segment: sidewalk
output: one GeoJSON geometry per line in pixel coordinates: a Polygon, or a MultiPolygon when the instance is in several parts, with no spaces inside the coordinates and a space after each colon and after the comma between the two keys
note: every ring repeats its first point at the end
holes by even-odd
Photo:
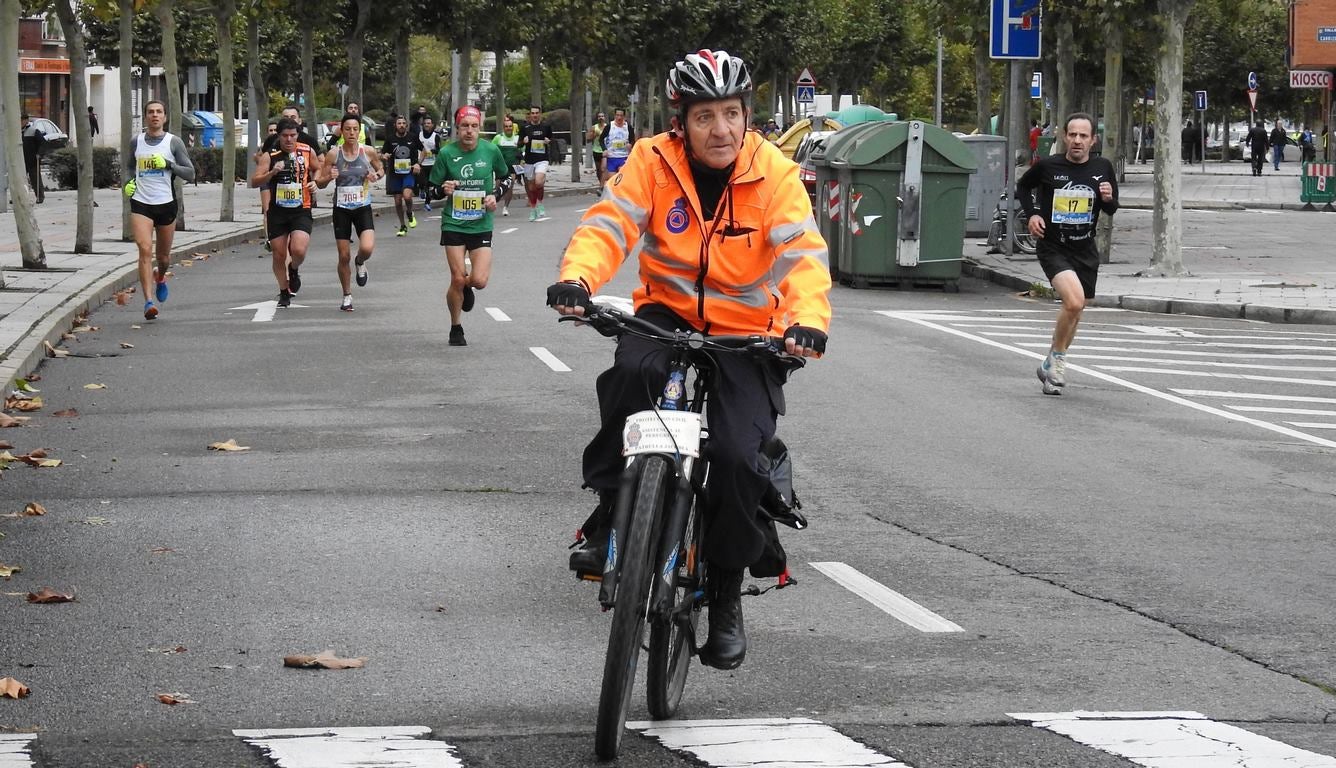
{"type": "MultiPolygon", "coordinates": [[[[12,204],[0,217],[0,267],[3,271],[5,287],[0,290],[0,381],[7,395],[14,379],[29,374],[45,354],[44,340],[57,346],[61,335],[73,326],[75,317],[89,313],[124,288],[138,285],[136,245],[121,241],[121,192],[115,189],[95,190],[92,254],[72,254],[75,236],[77,192],[47,190],[44,203],[35,208],[46,256],[47,270],[23,270],[12,204]]],[[[175,233],[172,262],[191,254],[231,247],[244,241],[261,237],[259,194],[239,183],[234,192],[234,222],[219,222],[221,184],[186,185],[183,189],[188,230],[175,233]]],[[[549,174],[546,185],[548,197],[598,192],[598,186],[592,171],[586,170],[580,183],[570,181],[570,165],[558,165],[549,174]]],[[[328,190],[321,192],[321,207],[314,212],[317,225],[327,222],[331,213],[328,190]]],[[[378,188],[379,207],[388,203],[378,188]]],[[[523,206],[522,188],[515,201],[523,206]]]]}
{"type": "MultiPolygon", "coordinates": [[[[1189,274],[1177,277],[1149,277],[1139,274],[1148,266],[1151,248],[1148,232],[1129,237],[1117,229],[1120,219],[1116,217],[1111,263],[1101,266],[1094,305],[1152,312],[1252,319],[1271,322],[1336,324],[1336,268],[1326,248],[1303,242],[1302,247],[1270,246],[1249,251],[1230,250],[1227,258],[1209,244],[1184,245],[1184,262],[1189,274]]],[[[1253,209],[1300,210],[1300,164],[1292,159],[1275,172],[1267,161],[1261,177],[1251,177],[1251,167],[1247,162],[1215,163],[1183,167],[1182,196],[1184,209],[1223,210],[1253,209]]],[[[1025,290],[1035,283],[1047,287],[1048,282],[1035,257],[1016,253],[1009,261],[1001,254],[987,254],[968,237],[965,246],[965,272],[1017,290],[1025,290]]],[[[1151,209],[1153,193],[1152,165],[1128,165],[1126,182],[1119,188],[1122,209],[1151,209]]],[[[1336,218],[1319,210],[1306,216],[1336,218]]]]}

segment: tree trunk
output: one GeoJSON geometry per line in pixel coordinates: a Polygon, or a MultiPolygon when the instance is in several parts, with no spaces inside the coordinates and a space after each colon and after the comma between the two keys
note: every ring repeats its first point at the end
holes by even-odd
{"type": "Polygon", "coordinates": [[[502,130],[503,118],[507,111],[506,104],[506,95],[504,69],[506,51],[498,48],[494,53],[496,64],[493,71],[493,85],[496,102],[496,122],[495,129],[498,133],[502,130]]]}
{"type": "MultiPolygon", "coordinates": [[[[314,52],[314,23],[302,23],[300,40],[301,50],[301,78],[304,107],[303,116],[307,126],[307,132],[315,136],[318,120],[317,106],[315,99],[315,91],[313,66],[314,52]]],[[[299,10],[296,18],[307,18],[307,13],[303,10],[299,10]]],[[[311,4],[304,2],[299,4],[299,8],[311,9],[311,4]]]]}
{"type": "MultiPolygon", "coordinates": [[[[7,129],[2,132],[6,164],[11,171],[11,192],[14,204],[13,208],[23,267],[30,269],[43,269],[46,265],[45,254],[39,226],[35,216],[35,194],[27,182],[26,165],[24,161],[21,131],[8,129],[21,125],[21,116],[16,108],[19,104],[18,69],[17,57],[2,56],[0,60],[0,118],[7,129]]],[[[12,51],[18,50],[18,30],[21,11],[19,0],[0,0],[0,47],[12,51]]]]}
{"type": "Polygon", "coordinates": [[[1055,31],[1056,35],[1057,98],[1053,118],[1056,154],[1065,152],[1065,122],[1068,115],[1075,111],[1077,86],[1075,71],[1076,44],[1070,14],[1065,12],[1060,15],[1055,31]]]}
{"type": "Polygon", "coordinates": [[[348,68],[348,82],[347,101],[355,101],[365,110],[362,91],[363,82],[365,37],[371,14],[373,0],[356,0],[356,19],[353,27],[350,31],[347,40],[348,68]]]}
{"type": "Polygon", "coordinates": [[[542,107],[543,80],[542,75],[542,45],[540,41],[535,40],[529,47],[530,85],[530,105],[542,107]]]}
{"type": "Polygon", "coordinates": [[[473,36],[472,32],[466,32],[463,37],[457,49],[458,55],[459,69],[457,81],[460,88],[460,101],[455,105],[455,109],[470,103],[468,98],[472,76],[472,70],[473,36]]]}
{"type": "MultiPolygon", "coordinates": [[[[1122,26],[1116,18],[1109,18],[1105,25],[1105,85],[1103,109],[1105,132],[1102,144],[1103,155],[1114,164],[1116,174],[1120,179],[1124,174],[1126,149],[1122,139],[1123,109],[1122,87],[1124,34],[1122,26]]],[[[1110,258],[1113,228],[1112,216],[1100,217],[1096,235],[1096,243],[1100,263],[1109,263],[1110,258]]],[[[1110,1],[1106,6],[1106,12],[1112,17],[1115,12],[1110,1]]]]}
{"type": "MultiPolygon", "coordinates": [[[[118,0],[119,18],[119,34],[120,44],[118,66],[119,81],[121,100],[121,138],[120,170],[124,174],[125,160],[133,154],[132,143],[135,137],[131,105],[132,79],[132,53],[134,0],[118,0]]],[[[133,236],[130,225],[130,199],[122,195],[122,242],[133,242],[133,236]]]]}
{"type": "Polygon", "coordinates": [[[832,104],[831,111],[834,112],[840,111],[841,106],[840,85],[838,77],[832,77],[829,82],[829,87],[831,92],[832,104]]]}
{"type": "Polygon", "coordinates": [[[637,64],[636,79],[639,103],[635,105],[637,110],[638,123],[636,127],[639,136],[652,136],[654,132],[650,131],[652,103],[648,100],[649,88],[648,67],[644,58],[639,56],[637,64]]]}
{"type": "MultiPolygon", "coordinates": [[[[164,75],[167,85],[167,131],[178,136],[182,136],[182,108],[180,90],[180,82],[175,35],[176,27],[174,17],[175,0],[159,0],[152,9],[161,29],[161,64],[164,70],[164,75]]],[[[177,202],[177,217],[175,225],[176,231],[184,231],[188,230],[183,189],[183,181],[173,176],[172,183],[174,195],[177,202]]]]}
{"type": "Polygon", "coordinates": [[[236,12],[236,0],[215,0],[214,10],[218,48],[218,62],[220,74],[223,131],[220,210],[219,222],[234,222],[234,196],[236,184],[235,161],[235,96],[233,46],[231,31],[231,20],[236,12]]]}
{"type": "Polygon", "coordinates": [[[254,174],[255,154],[261,145],[261,132],[266,127],[267,115],[267,92],[263,79],[263,71],[259,51],[259,28],[258,9],[252,7],[247,24],[248,96],[248,112],[249,116],[247,132],[248,142],[247,179],[254,174]]]}
{"type": "Polygon", "coordinates": [[[577,57],[571,61],[570,116],[570,145],[568,155],[570,161],[572,182],[579,182],[581,173],[584,131],[583,129],[587,122],[584,116],[586,69],[584,62],[577,57]]]}
{"type": "Polygon", "coordinates": [[[93,144],[87,110],[88,103],[87,90],[85,79],[86,57],[83,27],[78,21],[70,0],[55,0],[54,6],[66,40],[70,62],[70,86],[78,169],[75,253],[92,253],[93,206],[93,144]]]}
{"type": "Polygon", "coordinates": [[[988,30],[984,29],[977,32],[974,43],[974,59],[976,98],[976,122],[978,133],[984,135],[991,133],[992,73],[988,30]]]}
{"type": "Polygon", "coordinates": [[[1152,253],[1148,274],[1158,276],[1175,276],[1183,274],[1181,213],[1182,84],[1184,64],[1184,27],[1193,0],[1158,0],[1162,36],[1158,55],[1155,98],[1156,127],[1153,184],[1152,253]]]}
{"type": "MultiPolygon", "coordinates": [[[[394,80],[395,101],[402,106],[402,114],[413,115],[413,106],[409,103],[412,97],[411,90],[410,63],[410,39],[411,27],[406,19],[396,30],[394,41],[396,68],[394,80]]],[[[442,119],[443,125],[446,120],[442,119]]]]}

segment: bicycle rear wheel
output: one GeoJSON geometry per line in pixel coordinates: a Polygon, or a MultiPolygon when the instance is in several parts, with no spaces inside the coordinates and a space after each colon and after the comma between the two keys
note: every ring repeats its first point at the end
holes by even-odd
{"type": "Polygon", "coordinates": [[[704,565],[700,558],[701,528],[700,511],[694,499],[689,508],[683,531],[673,532],[665,531],[664,536],[676,534],[681,543],[670,588],[663,578],[655,578],[653,605],[665,605],[670,614],[651,618],[647,665],[647,702],[651,717],[657,721],[675,716],[682,698],[700,616],[701,602],[693,597],[704,585],[704,565]]]}
{"type": "Polygon", "coordinates": [[[618,756],[635,679],[636,668],[643,635],[654,567],[658,528],[663,514],[668,484],[672,477],[667,460],[659,456],[647,456],[643,460],[632,509],[630,528],[624,547],[617,584],[613,618],[606,655],[596,729],[596,754],[602,759],[612,759],[618,756]]]}

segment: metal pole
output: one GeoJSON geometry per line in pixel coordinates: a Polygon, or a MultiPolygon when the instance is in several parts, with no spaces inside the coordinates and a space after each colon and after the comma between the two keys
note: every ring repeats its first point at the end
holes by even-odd
{"type": "Polygon", "coordinates": [[[942,123],[943,81],[943,57],[944,51],[943,36],[942,32],[938,29],[937,38],[936,85],[935,102],[935,124],[941,127],[942,123]]]}
{"type": "Polygon", "coordinates": [[[1015,251],[1016,220],[1012,213],[1016,202],[1015,177],[1015,158],[1013,154],[1013,139],[1016,133],[1015,129],[1018,119],[1015,108],[1015,96],[1020,75],[1020,62],[1012,59],[1008,62],[1007,117],[1007,124],[1001,127],[1006,138],[1005,171],[1006,175],[1005,186],[1007,190],[1007,206],[1003,213],[1005,217],[1007,234],[1004,255],[1009,261],[1015,251]]]}

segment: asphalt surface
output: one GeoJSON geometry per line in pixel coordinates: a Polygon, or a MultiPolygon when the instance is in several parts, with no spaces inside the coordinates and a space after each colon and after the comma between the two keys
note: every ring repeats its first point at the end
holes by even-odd
{"type": "MultiPolygon", "coordinates": [[[[541,300],[585,197],[551,201],[549,222],[498,218],[493,280],[465,321],[469,347],[447,347],[446,270],[430,221],[400,239],[382,214],[369,286],[355,290],[356,313],[339,313],[331,230],[319,226],[294,306],[258,323],[253,304],[274,298],[273,277],[255,242],[177,268],[162,316],[145,323],[136,300],[99,309],[34,382],[46,404],[24,428],[0,430],[18,453],[44,447],[62,466],[4,470],[2,513],[40,501],[45,517],[0,518],[0,563],[24,567],[0,588],[0,672],[32,687],[28,699],[0,702],[3,730],[36,731],[31,760],[38,766],[273,766],[232,729],[419,725],[453,745],[464,766],[593,765],[592,735],[608,616],[565,569],[566,545],[594,499],[578,488],[580,451],[593,430],[593,381],[613,352],[608,339],[557,321],[541,300]],[[283,656],[325,650],[368,659],[364,669],[312,671],[283,668],[283,656]],[[44,585],[76,593],[71,605],[28,605],[23,595],[44,585]],[[553,372],[530,348],[543,346],[573,370],[553,372]],[[184,693],[196,704],[162,705],[158,693],[184,693]],[[206,447],[231,438],[249,451],[222,453],[206,447]]],[[[1032,371],[1055,308],[967,278],[960,293],[835,289],[831,354],[794,377],[780,433],[792,447],[811,529],[784,537],[798,586],[744,601],[751,649],[737,672],[692,668],[681,719],[809,717],[912,767],[1119,766],[1131,763],[1009,716],[1015,713],[1192,711],[1321,755],[1336,755],[1330,542],[1332,431],[1287,424],[1299,417],[1253,412],[1253,423],[1228,418],[1219,397],[1171,392],[1237,389],[1294,397],[1329,396],[1331,368],[1283,375],[1311,383],[1200,379],[1179,364],[1155,372],[1110,370],[1074,349],[1067,395],[1045,398],[1032,371]],[[924,633],[899,622],[817,571],[810,562],[843,562],[964,628],[960,633],[924,633]]],[[[1249,347],[1191,347],[1262,376],[1336,344],[1329,328],[1107,311],[1090,313],[1077,342],[1116,339],[1123,345],[1227,337],[1249,347]]],[[[643,736],[628,736],[622,766],[699,765],[643,736]]],[[[628,266],[607,292],[629,296],[635,272],[628,266]]],[[[646,717],[639,688],[631,718],[646,717]]]]}

